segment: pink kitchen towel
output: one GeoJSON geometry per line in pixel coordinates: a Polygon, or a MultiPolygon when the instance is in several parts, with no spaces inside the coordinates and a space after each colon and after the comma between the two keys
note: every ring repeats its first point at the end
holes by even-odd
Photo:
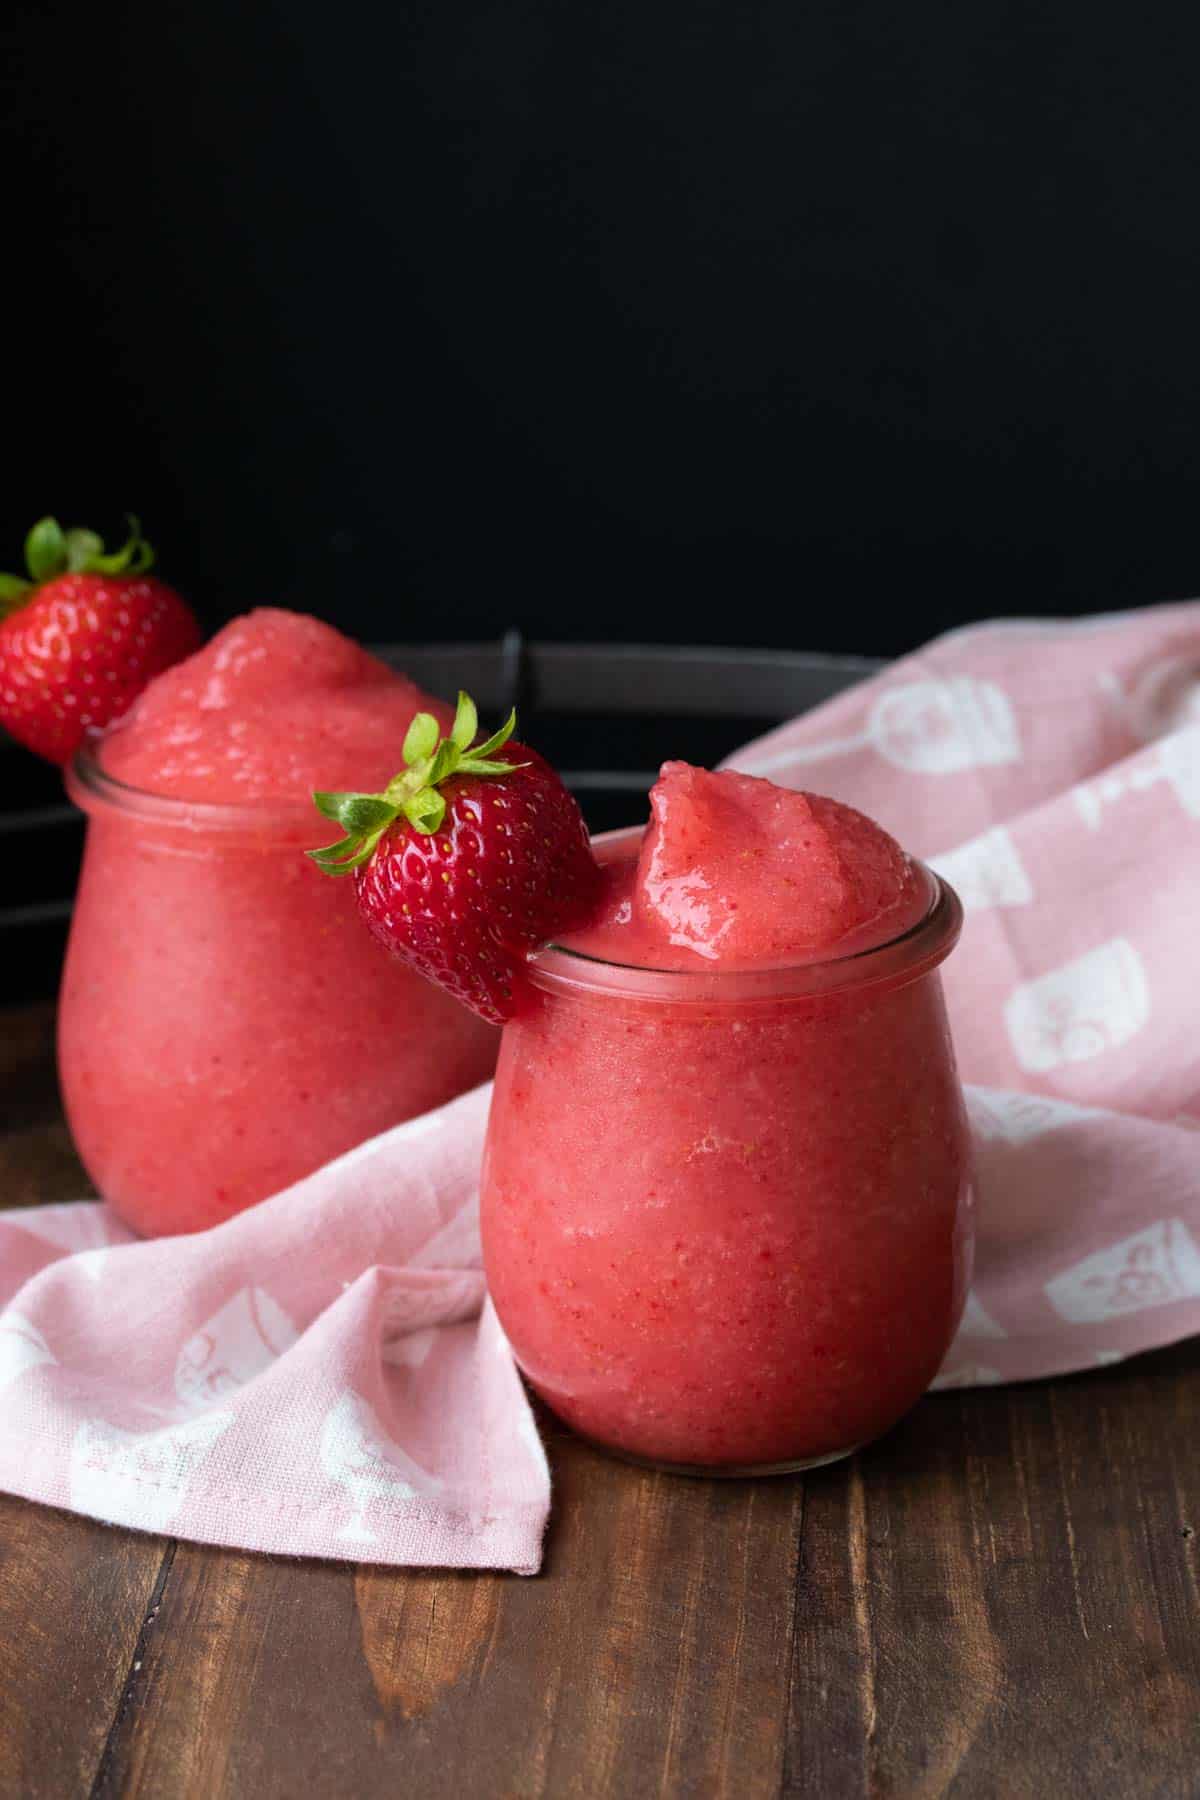
{"type": "MultiPolygon", "coordinates": [[[[1067,623],[1003,621],[955,632],[737,754],[731,765],[858,804],[948,876],[967,907],[965,938],[944,973],[976,1143],[980,1229],[975,1281],[961,1329],[936,1385],[969,1387],[1102,1365],[1200,1330],[1200,1056],[1195,1047],[1200,958],[1200,602],[1067,623]]],[[[92,1202],[0,1213],[0,1488],[127,1526],[248,1549],[399,1564],[537,1570],[551,1493],[546,1457],[480,1272],[476,1183],[489,1094],[484,1088],[373,1140],[259,1207],[201,1235],[137,1242],[104,1206],[92,1202]]]]}
{"type": "Polygon", "coordinates": [[[547,1462],[510,1354],[484,1292],[478,1233],[478,1166],[490,1090],[484,1087],[361,1146],[291,1188],[212,1230],[183,1237],[138,1241],[105,1206],[84,1202],[0,1214],[0,1488],[128,1526],[254,1550],[403,1564],[537,1569],[550,1498],[547,1462]]]}

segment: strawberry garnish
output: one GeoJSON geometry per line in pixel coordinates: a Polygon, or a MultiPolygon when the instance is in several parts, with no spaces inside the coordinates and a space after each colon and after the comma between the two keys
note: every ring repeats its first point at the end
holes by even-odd
{"type": "Polygon", "coordinates": [[[82,528],[63,530],[54,518],[44,518],[33,527],[24,544],[29,578],[0,574],[0,724],[27,747],[56,763],[66,763],[87,733],[104,727],[123,715],[152,677],[200,647],[201,633],[192,611],[170,587],[148,574],[155,555],[132,518],[130,538],[121,549],[108,554],[99,535],[82,528]]]}
{"type": "Polygon", "coordinates": [[[354,874],[359,912],[384,945],[486,1019],[500,1024],[528,1006],[531,992],[525,965],[530,950],[583,922],[596,902],[600,878],[579,806],[553,769],[534,751],[513,741],[516,712],[485,742],[476,746],[477,710],[468,696],[461,693],[451,733],[444,739],[432,714],[417,713],[405,737],[404,768],[381,794],[315,792],[314,801],[322,815],[341,825],[346,834],[338,843],[307,853],[328,875],[354,874]]]}

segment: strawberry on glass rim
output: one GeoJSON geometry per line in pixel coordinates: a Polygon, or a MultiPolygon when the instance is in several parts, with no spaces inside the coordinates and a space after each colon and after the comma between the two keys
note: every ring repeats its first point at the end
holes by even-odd
{"type": "Polygon", "coordinates": [[[461,691],[450,735],[442,739],[434,716],[421,712],[413,718],[403,745],[404,768],[380,794],[315,792],[317,809],[346,832],[338,843],[307,853],[327,875],[354,875],[358,908],[373,934],[389,949],[483,1017],[499,1025],[527,1007],[533,990],[524,969],[529,953],[554,936],[582,925],[598,902],[601,879],[580,808],[555,771],[534,750],[511,740],[517,724],[515,710],[493,735],[477,746],[478,712],[470,697],[461,691]]]}
{"type": "Polygon", "coordinates": [[[86,528],[64,529],[49,516],[33,526],[24,542],[28,577],[0,574],[0,723],[18,742],[54,763],[66,764],[89,732],[102,729],[123,715],[151,678],[199,648],[202,634],[194,615],[175,591],[149,574],[155,554],[131,516],[129,540],[118,550],[107,554],[102,538],[86,528]]]}

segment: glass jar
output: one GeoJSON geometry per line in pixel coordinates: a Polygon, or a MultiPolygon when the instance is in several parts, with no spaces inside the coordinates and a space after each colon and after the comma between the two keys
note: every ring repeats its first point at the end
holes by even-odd
{"type": "Polygon", "coordinates": [[[494,1066],[498,1033],[381,949],[357,919],[352,881],[327,879],[302,853],[330,836],[309,802],[201,805],[128,787],[105,773],[91,748],[83,750],[67,775],[68,792],[90,819],[60,998],[59,1067],[67,1115],[80,1154],[100,1193],[135,1230],[148,1235],[190,1231],[218,1222],[290,1184],[361,1141],[486,1079],[494,1066]]]}
{"type": "Polygon", "coordinates": [[[842,959],[748,972],[658,972],[609,964],[554,946],[532,964],[542,1004],[504,1029],[483,1174],[482,1215],[486,1277],[501,1321],[527,1380],[559,1416],[585,1436],[633,1459],[693,1473],[736,1475],[802,1469],[847,1455],[891,1426],[929,1386],[954,1335],[967,1293],[973,1244],[973,1209],[966,1121],[937,969],[960,936],[962,910],[950,887],[927,870],[930,903],[922,922],[899,939],[842,959]]]}

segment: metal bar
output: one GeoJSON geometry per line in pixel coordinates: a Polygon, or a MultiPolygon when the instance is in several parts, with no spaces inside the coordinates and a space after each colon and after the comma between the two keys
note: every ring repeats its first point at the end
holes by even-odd
{"type": "Polygon", "coordinates": [[[877,665],[860,658],[827,658],[788,652],[642,646],[535,644],[529,648],[538,704],[548,710],[583,712],[613,711],[687,716],[785,718],[870,675],[877,665]]]}
{"type": "Polygon", "coordinates": [[[70,918],[73,908],[73,898],[7,908],[0,912],[0,928],[17,927],[64,922],[70,918]]]}
{"type": "Polygon", "coordinates": [[[41,829],[80,825],[82,820],[80,812],[72,806],[61,805],[0,814],[0,834],[17,830],[41,829]]]}
{"type": "Polygon", "coordinates": [[[458,689],[466,689],[486,712],[505,712],[510,685],[510,662],[503,643],[464,643],[458,644],[424,644],[371,646],[373,653],[433,693],[452,701],[458,689]]]}
{"type": "Polygon", "coordinates": [[[573,791],[630,791],[647,794],[658,778],[657,771],[563,771],[561,778],[564,784],[573,791]]]}
{"type": "MultiPolygon", "coordinates": [[[[824,656],[799,652],[643,645],[563,644],[536,642],[524,645],[525,667],[536,709],[566,713],[650,713],[654,715],[740,717],[782,721],[876,672],[882,663],[872,658],[824,656]]],[[[458,687],[466,687],[485,708],[503,707],[511,691],[511,650],[501,643],[456,643],[377,646],[376,654],[434,691],[450,697],[458,687]]]]}

